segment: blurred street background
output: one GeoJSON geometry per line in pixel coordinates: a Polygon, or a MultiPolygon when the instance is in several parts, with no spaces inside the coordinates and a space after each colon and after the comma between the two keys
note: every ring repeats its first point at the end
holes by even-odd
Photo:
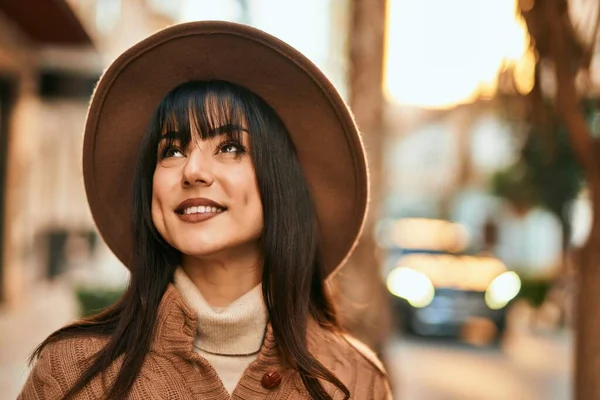
{"type": "Polygon", "coordinates": [[[445,399],[591,400],[600,398],[600,295],[600,212],[594,212],[600,205],[600,62],[599,51],[600,3],[588,0],[7,0],[0,0],[0,398],[14,399],[28,376],[27,357],[49,333],[74,319],[93,313],[116,301],[128,281],[128,273],[97,235],[87,204],[81,174],[81,150],[87,105],[99,76],[115,57],[139,40],[174,23],[198,20],[227,20],[251,25],[273,34],[301,51],[325,72],[354,111],[368,152],[372,184],[371,206],[364,235],[348,263],[333,280],[336,301],[347,329],[378,353],[389,372],[396,400],[445,399]]]}

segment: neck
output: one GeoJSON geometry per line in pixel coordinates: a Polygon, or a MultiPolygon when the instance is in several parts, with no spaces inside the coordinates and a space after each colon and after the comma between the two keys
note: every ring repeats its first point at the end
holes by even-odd
{"type": "Polygon", "coordinates": [[[185,302],[194,309],[197,319],[197,332],[195,345],[198,350],[218,355],[249,355],[254,354],[259,350],[264,338],[265,330],[267,323],[267,313],[262,294],[260,285],[256,286],[242,296],[226,306],[217,308],[213,307],[207,302],[202,294],[183,270],[179,267],[174,273],[174,284],[181,294],[185,302]]]}
{"type": "Polygon", "coordinates": [[[207,303],[213,307],[225,307],[245,294],[258,285],[262,279],[262,264],[258,255],[250,255],[243,257],[238,256],[234,257],[225,257],[221,256],[217,258],[184,256],[181,266],[195,286],[199,289],[207,303]]]}

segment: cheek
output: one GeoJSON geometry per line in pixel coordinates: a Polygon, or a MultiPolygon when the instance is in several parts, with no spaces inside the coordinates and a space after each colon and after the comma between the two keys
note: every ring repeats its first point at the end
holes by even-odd
{"type": "Polygon", "coordinates": [[[235,189],[240,203],[245,209],[245,210],[252,219],[256,218],[258,219],[257,223],[262,227],[263,217],[262,203],[255,174],[252,167],[248,167],[229,176],[236,177],[230,181],[230,187],[235,189]]]}
{"type": "Polygon", "coordinates": [[[262,232],[264,221],[262,202],[260,194],[256,180],[254,174],[251,180],[249,180],[248,189],[246,193],[246,203],[248,208],[250,208],[250,214],[253,219],[255,228],[258,232],[262,232]]]}
{"type": "Polygon", "coordinates": [[[162,215],[160,204],[160,202],[154,195],[152,198],[151,213],[154,224],[158,229],[160,224],[161,225],[163,220],[162,215]]]}
{"type": "Polygon", "coordinates": [[[256,208],[260,208],[260,212],[262,215],[262,204],[258,187],[258,183],[256,181],[256,177],[253,170],[251,173],[244,174],[243,182],[241,181],[237,182],[238,187],[244,188],[243,193],[243,202],[245,206],[256,208]]]}
{"type": "Polygon", "coordinates": [[[155,172],[153,179],[152,199],[151,210],[153,222],[158,231],[164,234],[164,224],[163,205],[165,200],[164,197],[165,192],[167,192],[164,187],[164,177],[159,173],[155,172]]]}
{"type": "Polygon", "coordinates": [[[262,203],[258,189],[258,188],[255,184],[249,192],[247,198],[247,206],[250,210],[250,214],[255,222],[254,224],[256,228],[262,230],[264,222],[263,213],[262,203]]]}
{"type": "Polygon", "coordinates": [[[174,185],[178,182],[178,178],[173,172],[168,169],[157,167],[153,177],[152,191],[153,207],[155,202],[159,208],[164,204],[168,203],[169,197],[172,196],[174,185]]]}
{"type": "Polygon", "coordinates": [[[245,189],[243,195],[243,201],[244,205],[254,207],[261,204],[260,194],[258,188],[256,184],[247,182],[245,185],[245,189]]]}

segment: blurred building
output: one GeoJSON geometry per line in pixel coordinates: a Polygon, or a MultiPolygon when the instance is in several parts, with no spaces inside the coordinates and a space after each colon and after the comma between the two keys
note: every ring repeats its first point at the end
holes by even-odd
{"type": "Polygon", "coordinates": [[[469,232],[469,251],[476,252],[485,249],[485,226],[493,221],[497,230],[497,240],[491,250],[512,269],[526,276],[549,275],[556,271],[561,262],[561,227],[558,220],[551,212],[538,207],[533,208],[524,215],[517,213],[505,202],[491,193],[491,182],[493,174],[508,167],[517,160],[524,136],[517,135],[504,117],[501,105],[492,101],[481,101],[454,107],[446,110],[431,110],[390,104],[386,122],[387,144],[383,162],[387,171],[384,188],[386,194],[384,202],[384,216],[394,218],[420,217],[455,221],[465,226],[469,232]]]}
{"type": "MultiPolygon", "coordinates": [[[[505,1],[468,1],[439,4],[435,1],[389,0],[387,72],[384,88],[389,101],[386,113],[385,190],[384,215],[391,218],[420,217],[447,219],[465,224],[471,234],[471,251],[482,250],[486,224],[493,220],[497,230],[497,242],[491,250],[511,267],[526,275],[547,275],[557,270],[562,261],[562,228],[555,215],[537,205],[521,213],[505,201],[491,194],[491,182],[495,173],[507,169],[517,161],[526,135],[514,120],[523,121],[526,107],[521,96],[532,90],[535,61],[524,22],[517,12],[519,7],[533,2],[505,1]],[[498,92],[507,97],[504,101],[495,96],[498,92]],[[438,7],[434,15],[429,12],[432,6],[438,7]]],[[[580,246],[587,235],[591,219],[588,200],[582,195],[571,218],[574,230],[569,241],[580,246]]],[[[569,2],[570,13],[587,42],[590,37],[594,19],[586,18],[595,14],[596,3],[575,0],[569,2]]],[[[591,63],[590,80],[581,79],[579,83],[589,85],[593,94],[598,92],[600,77],[600,57],[597,51],[591,63]]],[[[541,81],[543,92],[550,96],[556,91],[552,68],[547,68],[541,81]]],[[[594,135],[600,132],[599,113],[594,120],[594,135]]]]}
{"type": "Polygon", "coordinates": [[[29,255],[34,251],[33,246],[35,235],[51,220],[50,216],[56,200],[62,201],[60,196],[69,196],[69,182],[64,186],[58,186],[54,179],[60,169],[60,163],[69,161],[56,152],[62,145],[75,146],[69,139],[74,130],[71,124],[79,124],[75,118],[57,118],[60,114],[69,116],[73,110],[48,107],[47,98],[71,98],[87,84],[77,75],[74,64],[68,69],[53,68],[52,57],[46,57],[46,52],[59,48],[74,53],[93,54],[92,40],[68,5],[63,1],[22,0],[0,3],[0,10],[0,284],[0,299],[10,302],[17,302],[22,288],[26,283],[27,263],[29,255]],[[46,118],[56,118],[60,119],[60,123],[51,122],[46,118]]]}

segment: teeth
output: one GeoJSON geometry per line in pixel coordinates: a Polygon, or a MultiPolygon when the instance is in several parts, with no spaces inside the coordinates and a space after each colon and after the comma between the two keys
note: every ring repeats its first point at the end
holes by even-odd
{"type": "Polygon", "coordinates": [[[185,209],[184,208],[183,214],[187,214],[206,213],[220,213],[224,210],[222,209],[217,207],[201,206],[192,206],[194,207],[189,207],[185,209]]]}

